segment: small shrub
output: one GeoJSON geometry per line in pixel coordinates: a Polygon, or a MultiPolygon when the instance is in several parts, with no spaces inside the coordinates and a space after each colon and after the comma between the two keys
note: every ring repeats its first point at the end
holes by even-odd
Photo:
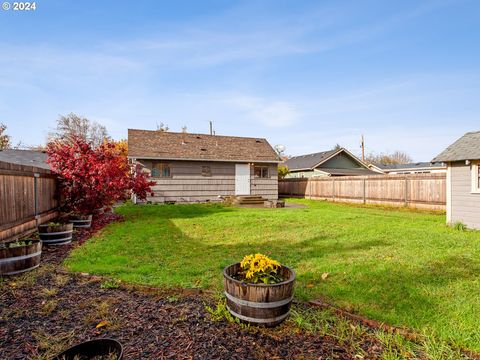
{"type": "Polygon", "coordinates": [[[237,318],[231,315],[227,308],[225,299],[222,299],[216,304],[215,308],[213,308],[205,304],[205,308],[210,315],[212,320],[215,321],[220,321],[225,320],[230,323],[235,323],[240,325],[243,327],[248,327],[248,325],[243,323],[237,318]]]}
{"type": "Polygon", "coordinates": [[[17,241],[6,243],[2,243],[0,244],[0,248],[13,248],[27,246],[31,245],[33,242],[30,240],[17,240],[17,241]]]}
{"type": "Polygon", "coordinates": [[[120,281],[116,280],[105,280],[100,286],[101,289],[118,289],[120,285],[120,281]]]}
{"type": "Polygon", "coordinates": [[[455,223],[454,222],[453,228],[458,231],[465,231],[467,230],[467,226],[463,223],[459,221],[455,223]]]}

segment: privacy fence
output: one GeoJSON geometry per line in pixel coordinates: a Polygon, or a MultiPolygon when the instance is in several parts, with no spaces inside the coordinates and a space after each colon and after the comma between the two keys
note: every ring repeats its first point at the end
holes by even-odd
{"type": "Polygon", "coordinates": [[[438,210],[444,210],[446,205],[446,174],[428,173],[430,174],[388,175],[333,177],[322,177],[294,179],[287,179],[279,181],[279,196],[303,197],[309,199],[320,199],[343,202],[351,202],[369,204],[381,204],[393,206],[402,206],[438,210]]]}
{"type": "Polygon", "coordinates": [[[37,223],[45,222],[57,216],[56,210],[58,205],[56,194],[56,180],[53,174],[48,170],[31,166],[17,165],[0,161],[0,241],[7,239],[26,232],[36,227],[37,223]]]}

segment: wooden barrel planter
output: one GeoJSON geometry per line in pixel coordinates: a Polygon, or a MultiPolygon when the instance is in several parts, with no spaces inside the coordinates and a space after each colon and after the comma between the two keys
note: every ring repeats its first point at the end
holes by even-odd
{"type": "Polygon", "coordinates": [[[12,275],[22,273],[34,269],[40,265],[42,246],[40,240],[22,240],[18,241],[11,241],[0,244],[0,275],[12,275]]]}
{"type": "Polygon", "coordinates": [[[73,223],[68,223],[66,224],[54,224],[56,225],[48,224],[43,224],[38,226],[38,230],[39,236],[42,242],[47,245],[63,245],[71,243],[72,239],[73,231],[73,223]]]}
{"type": "Polygon", "coordinates": [[[282,278],[287,280],[277,284],[251,284],[240,281],[233,278],[240,270],[240,263],[236,263],[225,268],[223,273],[224,277],[224,286],[228,309],[231,314],[241,320],[254,325],[275,326],[279,324],[288,316],[293,298],[294,282],[296,277],[295,272],[287,267],[283,266],[280,271],[282,278]]]}
{"type": "Polygon", "coordinates": [[[91,226],[92,219],[92,215],[73,215],[71,216],[70,217],[70,221],[76,229],[77,228],[90,228],[91,226]]]}
{"type": "Polygon", "coordinates": [[[123,347],[118,341],[108,338],[101,338],[88,341],[81,343],[70,348],[53,358],[52,360],[66,360],[89,359],[112,359],[121,360],[123,357],[123,347]]]}

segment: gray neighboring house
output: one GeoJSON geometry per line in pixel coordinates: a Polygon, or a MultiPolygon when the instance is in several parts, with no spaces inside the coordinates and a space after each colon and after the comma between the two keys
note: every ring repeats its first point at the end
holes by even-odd
{"type": "Polygon", "coordinates": [[[363,162],[343,147],[338,149],[293,157],[288,159],[284,163],[288,168],[290,172],[285,178],[306,178],[313,177],[336,176],[378,175],[380,171],[374,171],[369,169],[368,165],[363,162]]]}
{"type": "Polygon", "coordinates": [[[0,151],[0,161],[19,165],[32,166],[48,170],[50,170],[50,166],[46,163],[47,157],[46,152],[33,150],[4,149],[0,151]]]}
{"type": "Polygon", "coordinates": [[[266,139],[228,136],[128,129],[128,156],[131,161],[142,165],[156,183],[152,188],[154,194],[146,199],[154,203],[176,202],[183,203],[218,201],[223,197],[237,195],[242,196],[253,195],[260,196],[268,200],[278,200],[278,165],[281,161],[276,153],[266,139]]]}
{"type": "Polygon", "coordinates": [[[461,222],[470,228],[480,229],[480,131],[475,132],[469,132],[455,142],[431,161],[434,162],[443,162],[447,163],[446,199],[447,219],[447,223],[452,223],[461,222]]]}
{"type": "Polygon", "coordinates": [[[370,169],[374,170],[374,169],[389,175],[410,174],[435,173],[446,173],[447,167],[445,163],[441,162],[436,162],[432,163],[428,162],[416,162],[418,163],[396,164],[370,164],[370,169]]]}

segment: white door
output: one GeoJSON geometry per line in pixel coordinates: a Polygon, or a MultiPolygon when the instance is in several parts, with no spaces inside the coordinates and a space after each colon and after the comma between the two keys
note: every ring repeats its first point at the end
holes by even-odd
{"type": "Polygon", "coordinates": [[[235,195],[250,195],[250,164],[235,164],[235,195]]]}

